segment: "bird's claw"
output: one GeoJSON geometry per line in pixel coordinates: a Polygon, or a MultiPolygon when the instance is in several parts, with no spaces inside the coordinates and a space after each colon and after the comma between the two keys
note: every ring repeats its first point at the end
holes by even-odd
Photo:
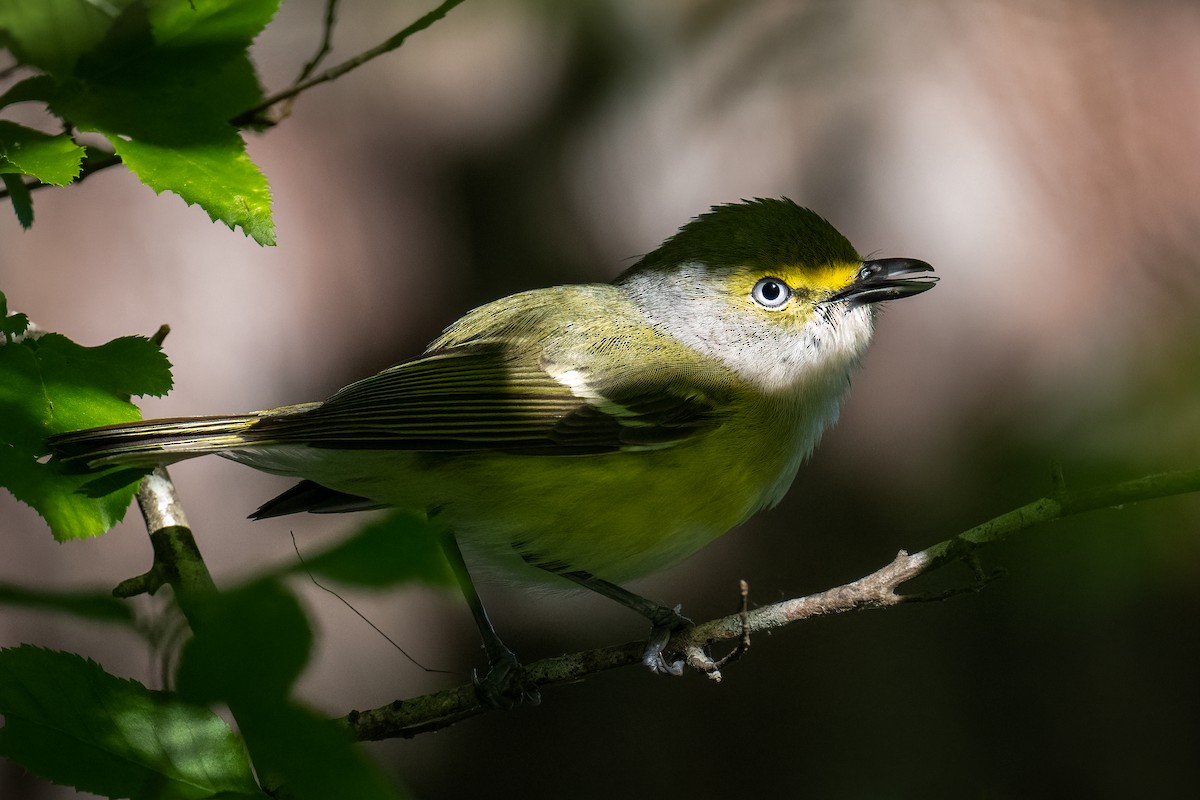
{"type": "Polygon", "coordinates": [[[680,677],[683,673],[685,664],[684,660],[668,661],[664,656],[664,651],[673,633],[694,624],[681,614],[681,605],[672,609],[665,607],[660,607],[660,613],[652,619],[653,625],[641,663],[655,673],[680,677]]]}
{"type": "Polygon", "coordinates": [[[502,710],[509,710],[523,703],[537,706],[541,699],[539,689],[523,680],[521,665],[512,652],[505,650],[501,655],[492,659],[487,673],[481,677],[473,671],[472,678],[476,693],[482,703],[491,708],[502,710]]]}

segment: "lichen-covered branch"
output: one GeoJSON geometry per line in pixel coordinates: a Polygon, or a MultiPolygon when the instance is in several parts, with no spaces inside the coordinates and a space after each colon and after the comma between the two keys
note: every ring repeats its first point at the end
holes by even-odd
{"type": "MultiPolygon", "coordinates": [[[[867,608],[882,608],[929,597],[903,594],[899,590],[904,583],[953,562],[972,561],[980,549],[1034,526],[1093,510],[1200,491],[1200,470],[1156,474],[1122,483],[1070,492],[1059,483],[1052,494],[989,520],[958,535],[911,554],[901,551],[889,564],[855,581],[815,594],[784,601],[691,626],[672,637],[667,650],[688,655],[689,664],[719,680],[720,671],[704,661],[708,646],[722,642],[733,641],[812,617],[867,608]]],[[[442,728],[488,710],[479,700],[470,684],[364,711],[353,711],[342,720],[359,740],[407,737],[442,728]]],[[[645,642],[630,643],[546,659],[525,665],[523,677],[526,684],[536,687],[576,681],[608,669],[640,663],[645,642]]]]}
{"type": "Polygon", "coordinates": [[[152,566],[146,573],[124,581],[114,589],[114,596],[125,598],[144,593],[152,594],[164,585],[172,586],[179,606],[194,629],[196,625],[196,615],[192,613],[198,603],[215,594],[217,590],[194,539],[173,484],[164,467],[158,467],[142,481],[137,496],[137,501],[146,524],[154,553],[152,566]]]}

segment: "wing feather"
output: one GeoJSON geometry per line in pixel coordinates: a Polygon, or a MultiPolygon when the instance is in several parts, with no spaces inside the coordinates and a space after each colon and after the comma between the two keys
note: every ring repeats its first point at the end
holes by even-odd
{"type": "Polygon", "coordinates": [[[265,418],[245,434],[248,440],[278,443],[302,443],[321,448],[352,449],[390,449],[429,452],[496,451],[535,455],[577,455],[672,446],[720,424],[720,401],[669,370],[635,385],[581,386],[587,371],[573,367],[571,382],[554,377],[563,372],[514,357],[501,342],[474,342],[426,354],[350,385],[316,407],[284,416],[265,418]]]}

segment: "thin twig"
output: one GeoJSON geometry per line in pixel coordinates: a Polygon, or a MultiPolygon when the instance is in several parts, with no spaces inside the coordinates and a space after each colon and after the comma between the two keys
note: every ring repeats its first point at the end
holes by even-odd
{"type": "Polygon", "coordinates": [[[238,127],[259,124],[271,124],[269,120],[263,119],[262,115],[273,106],[289,99],[315,86],[335,79],[382,55],[399,48],[411,35],[427,28],[444,17],[452,9],[463,2],[463,0],[445,0],[440,5],[380,44],[361,53],[317,75],[298,82],[235,117],[231,122],[238,127]]]}
{"type": "Polygon", "coordinates": [[[739,580],[740,610],[737,615],[741,623],[742,635],[735,648],[720,659],[715,659],[710,655],[707,643],[690,645],[684,648],[685,661],[691,667],[705,674],[715,682],[721,682],[722,676],[721,668],[740,659],[750,647],[749,598],[749,586],[745,580],[739,580]]]}
{"type": "Polygon", "coordinates": [[[327,0],[323,22],[322,40],[316,53],[304,66],[293,83],[298,84],[309,78],[331,50],[332,35],[334,26],[336,22],[337,10],[340,0],[327,0]]]}
{"type": "MultiPolygon", "coordinates": [[[[464,0],[445,0],[440,5],[382,43],[324,72],[312,77],[304,76],[310,66],[306,66],[301,77],[290,87],[266,99],[257,105],[238,114],[229,121],[236,127],[268,127],[279,121],[265,118],[264,113],[276,105],[292,99],[306,90],[322,83],[331,81],[384,54],[399,48],[411,35],[427,28],[442,18],[464,0]]],[[[78,183],[90,175],[121,163],[121,159],[113,153],[104,153],[93,158],[90,154],[84,163],[79,176],[73,183],[78,183]]],[[[331,40],[334,9],[338,0],[329,0],[326,8],[322,46],[310,64],[315,68],[328,52],[327,46],[331,40]]],[[[48,185],[35,180],[28,182],[27,189],[34,191],[48,185]]],[[[0,199],[9,196],[8,190],[0,187],[0,199]]]]}
{"type": "MultiPolygon", "coordinates": [[[[322,26],[322,36],[317,52],[304,66],[292,84],[297,85],[307,80],[331,51],[333,29],[336,22],[338,0],[327,0],[322,26]]],[[[296,97],[291,97],[279,103],[276,111],[270,120],[263,118],[261,112],[253,119],[245,121],[248,126],[263,128],[275,125],[290,117],[296,97]]],[[[235,119],[242,119],[241,115],[235,119]]]]}
{"type": "MultiPolygon", "coordinates": [[[[667,651],[683,653],[722,641],[740,639],[812,617],[862,609],[888,607],[915,600],[921,596],[900,594],[899,587],[910,580],[952,562],[973,559],[978,550],[1030,527],[1093,510],[1200,491],[1200,470],[1157,474],[1126,482],[1074,492],[1062,490],[1063,482],[1056,480],[1056,492],[911,555],[902,550],[890,563],[859,580],[809,596],[796,598],[696,625],[678,632],[669,642],[667,651]]],[[[364,711],[354,711],[341,720],[359,740],[407,737],[438,729],[486,711],[470,684],[364,711]]],[[[576,681],[605,670],[641,662],[645,642],[629,643],[536,661],[523,667],[523,681],[535,687],[576,681]]]]}

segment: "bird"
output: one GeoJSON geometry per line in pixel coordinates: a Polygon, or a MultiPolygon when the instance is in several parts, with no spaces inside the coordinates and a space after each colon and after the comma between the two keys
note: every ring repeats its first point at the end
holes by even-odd
{"type": "Polygon", "coordinates": [[[520,678],[520,663],[493,627],[471,575],[483,570],[520,582],[586,587],[648,618],[652,627],[643,661],[653,671],[679,675],[683,666],[663,653],[671,634],[689,624],[680,609],[644,598],[622,584],[678,563],[756,513],[779,503],[825,430],[833,424],[874,332],[879,303],[924,293],[938,280],[928,262],[905,258],[863,259],[827,219],[783,196],[712,205],[609,283],[563,285],[520,292],[473,309],[444,329],[421,354],[340,389],[326,400],[243,414],[140,421],[59,434],[47,442],[56,459],[91,469],[115,466],[149,468],[212,453],[263,471],[300,479],[294,487],[262,505],[250,518],[395,507],[437,520],[442,548],[480,630],[489,670],[474,681],[483,701],[502,708],[537,696],[520,678]]]}

